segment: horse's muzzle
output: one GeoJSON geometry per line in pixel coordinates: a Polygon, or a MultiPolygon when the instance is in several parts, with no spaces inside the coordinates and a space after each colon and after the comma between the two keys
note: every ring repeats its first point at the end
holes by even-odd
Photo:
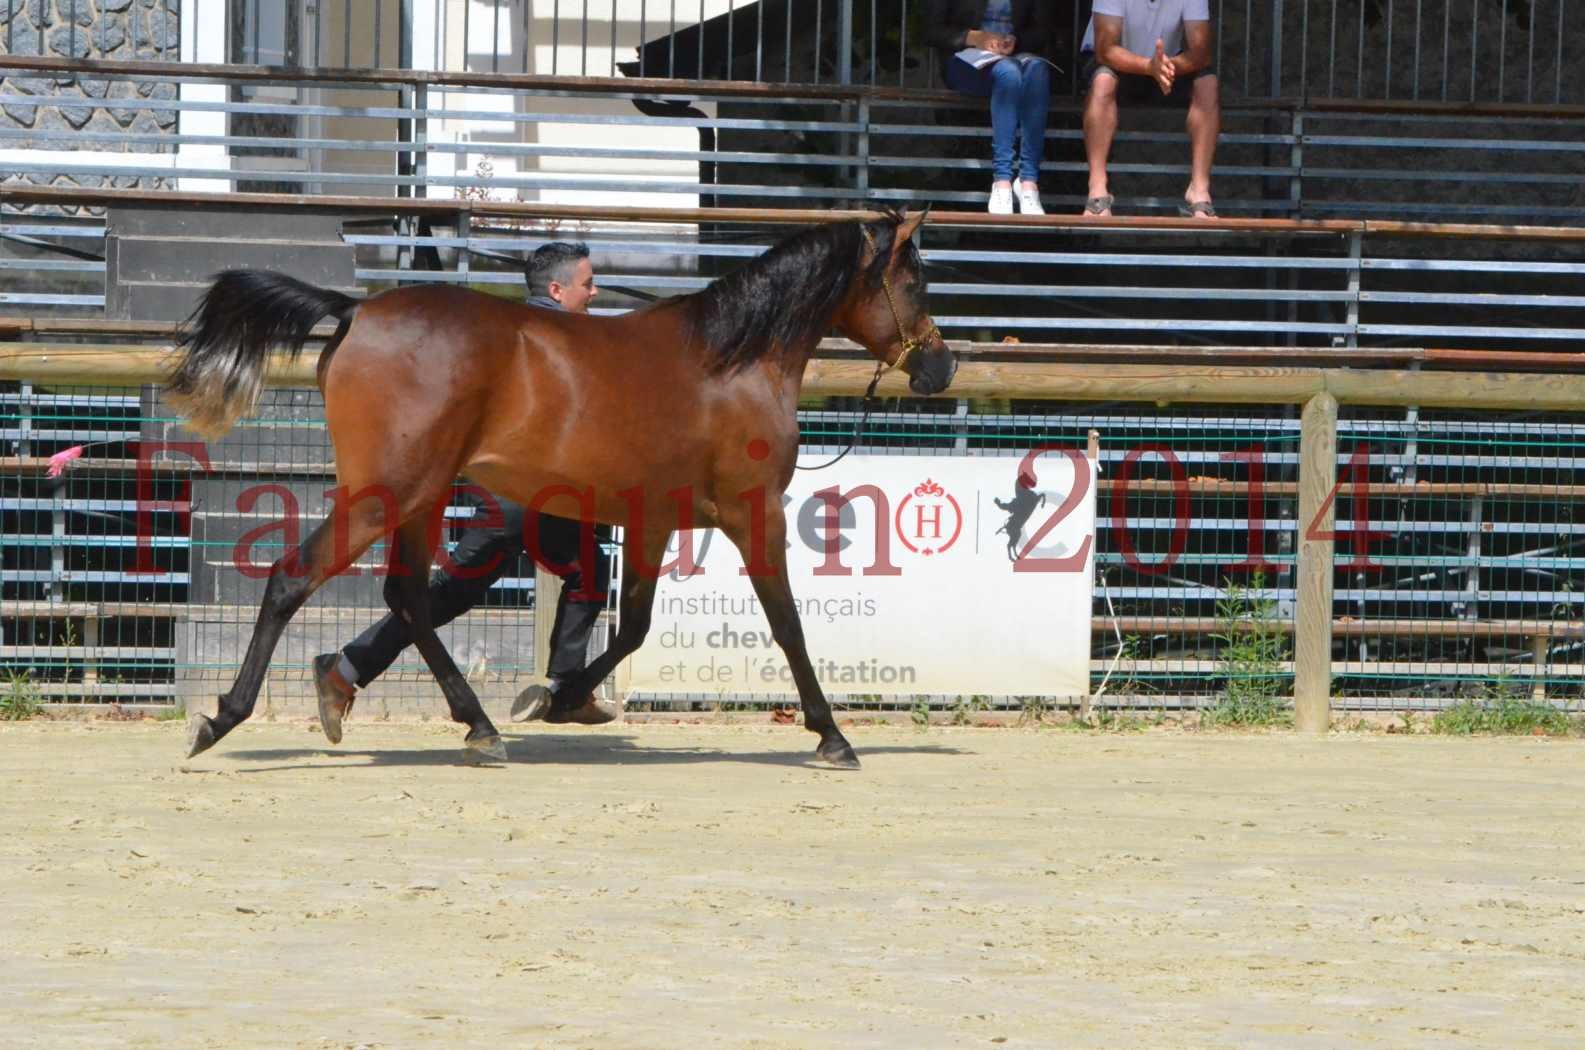
{"type": "Polygon", "coordinates": [[[944,345],[938,350],[925,353],[920,358],[921,364],[910,376],[909,384],[911,391],[920,396],[929,396],[940,393],[949,387],[955,375],[958,365],[957,356],[944,345]]]}

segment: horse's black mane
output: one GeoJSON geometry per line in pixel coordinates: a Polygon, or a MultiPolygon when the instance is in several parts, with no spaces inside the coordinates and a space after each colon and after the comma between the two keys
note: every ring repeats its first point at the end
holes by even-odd
{"type": "Polygon", "coordinates": [[[831,327],[833,315],[856,278],[867,287],[879,285],[902,215],[889,209],[889,219],[873,223],[850,222],[821,224],[789,237],[747,265],[715,281],[704,290],[683,298],[695,337],[703,340],[711,372],[734,371],[760,360],[779,357],[821,338],[831,327]],[[858,273],[863,241],[862,228],[867,225],[879,249],[863,274],[858,273]]]}

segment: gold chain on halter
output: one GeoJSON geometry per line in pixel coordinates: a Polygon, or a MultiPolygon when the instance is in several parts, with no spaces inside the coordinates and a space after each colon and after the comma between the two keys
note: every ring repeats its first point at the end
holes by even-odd
{"type": "MultiPolygon", "coordinates": [[[[939,328],[933,323],[922,339],[910,338],[905,330],[898,311],[887,271],[888,267],[883,269],[881,278],[884,293],[898,330],[901,346],[901,351],[895,360],[878,370],[877,375],[894,368],[903,366],[910,355],[916,351],[921,350],[932,337],[939,337],[939,328]]],[[[861,230],[871,249],[879,252],[873,236],[866,226],[861,226],[861,230]]]]}

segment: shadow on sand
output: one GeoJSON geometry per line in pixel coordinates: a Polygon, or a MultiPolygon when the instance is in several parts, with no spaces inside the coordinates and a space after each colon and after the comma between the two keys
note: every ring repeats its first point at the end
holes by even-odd
{"type": "MultiPolygon", "coordinates": [[[[631,735],[607,733],[535,733],[504,735],[510,762],[534,765],[621,765],[644,766],[736,762],[791,768],[832,769],[814,758],[812,734],[807,750],[739,751],[713,747],[638,745],[631,735]]],[[[360,767],[403,766],[465,766],[460,735],[454,743],[421,749],[366,750],[330,745],[314,748],[218,749],[218,754],[240,762],[276,763],[238,768],[234,772],[257,773],[287,770],[343,770],[360,767]],[[325,759],[363,759],[358,763],[325,759]]],[[[868,756],[899,754],[955,755],[968,753],[960,748],[931,744],[865,746],[855,742],[861,761],[868,756]]],[[[349,726],[348,736],[353,739],[355,730],[349,726]]]]}

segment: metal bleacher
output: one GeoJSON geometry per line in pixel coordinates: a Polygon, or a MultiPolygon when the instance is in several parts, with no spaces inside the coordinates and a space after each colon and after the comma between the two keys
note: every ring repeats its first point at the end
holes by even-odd
{"type": "MultiPolygon", "coordinates": [[[[162,83],[267,83],[293,91],[335,92],[334,103],[249,102],[258,112],[366,120],[386,134],[354,143],[301,136],[270,140],[305,159],[300,170],[249,170],[246,155],[135,166],[49,161],[14,174],[80,180],[77,186],[0,185],[0,307],[0,339],[67,345],[163,345],[170,326],[106,318],[105,230],[118,208],[151,197],[179,208],[186,197],[174,188],[113,190],[83,185],[108,176],[270,185],[274,194],[227,193],[225,205],[248,215],[310,211],[339,221],[363,290],[424,282],[463,283],[512,295],[521,284],[515,260],[542,242],[576,235],[602,259],[603,311],[698,288],[801,222],[880,203],[938,204],[923,241],[936,320],[971,353],[1022,360],[1307,362],[1361,368],[1563,370],[1585,330],[1585,204],[1568,175],[1585,159],[1585,106],[1283,99],[1230,100],[1217,180],[1222,223],[1154,217],[1172,202],[1184,165],[1146,157],[1180,138],[1169,120],[1130,125],[1113,167],[1124,219],[992,218],[979,213],[986,118],[976,103],[930,89],[117,63],[0,55],[0,72],[83,72],[162,83]],[[511,99],[510,108],[475,111],[509,129],[555,121],[571,142],[491,142],[496,172],[431,173],[437,155],[470,151],[435,139],[430,128],[466,113],[470,92],[511,99]],[[695,176],[576,178],[542,166],[560,150],[588,162],[692,164],[695,176]],[[713,131],[713,145],[654,149],[611,144],[612,126],[713,131]],[[383,158],[378,170],[330,171],[323,155],[344,148],[383,158]],[[659,98],[676,105],[672,117],[610,106],[659,98]],[[621,186],[643,186],[642,207],[608,203],[621,186]]],[[[1409,409],[1345,409],[1338,428],[1341,476],[1364,448],[1369,491],[1339,494],[1338,523],[1371,534],[1368,570],[1348,571],[1349,540],[1339,540],[1336,665],[1342,689],[1362,705],[1438,699],[1513,674],[1556,696],[1578,696],[1585,561],[1570,538],[1585,485],[1585,421],[1550,414],[1409,409]]],[[[1218,603],[1260,517],[1267,574],[1257,590],[1285,615],[1292,601],[1298,417],[1289,405],[1143,406],[1121,394],[1111,403],[985,399],[904,405],[875,417],[863,447],[898,454],[1008,452],[1100,431],[1103,474],[1095,673],[1125,675],[1137,694],[1163,703],[1214,688],[1218,603]],[[1251,448],[1265,465],[1258,484],[1247,470],[1251,448]]],[[[46,389],[25,382],[0,386],[5,666],[38,668],[57,699],[178,697],[177,664],[226,678],[226,660],[178,637],[203,547],[184,524],[183,470],[160,464],[149,572],[132,570],[135,444],[166,432],[149,396],[108,389],[46,389]],[[105,443],[63,487],[40,477],[47,455],[81,443],[105,443]]],[[[1048,207],[1078,210],[1075,108],[1060,102],[1049,146],[1048,207]]],[[[839,399],[804,412],[807,445],[834,449],[852,429],[852,405],[839,399]]],[[[317,484],[326,462],[306,452],[278,474],[317,484]]],[[[526,604],[531,575],[503,580],[502,607],[526,604]]],[[[195,134],[170,145],[261,145],[245,135],[214,144],[195,134]]],[[[196,113],[213,104],[174,99],[159,105],[196,113]]],[[[308,636],[284,660],[306,664],[308,636]]],[[[237,463],[238,476],[259,477],[259,463],[237,463]]],[[[225,614],[246,623],[245,602],[225,614]]]]}

